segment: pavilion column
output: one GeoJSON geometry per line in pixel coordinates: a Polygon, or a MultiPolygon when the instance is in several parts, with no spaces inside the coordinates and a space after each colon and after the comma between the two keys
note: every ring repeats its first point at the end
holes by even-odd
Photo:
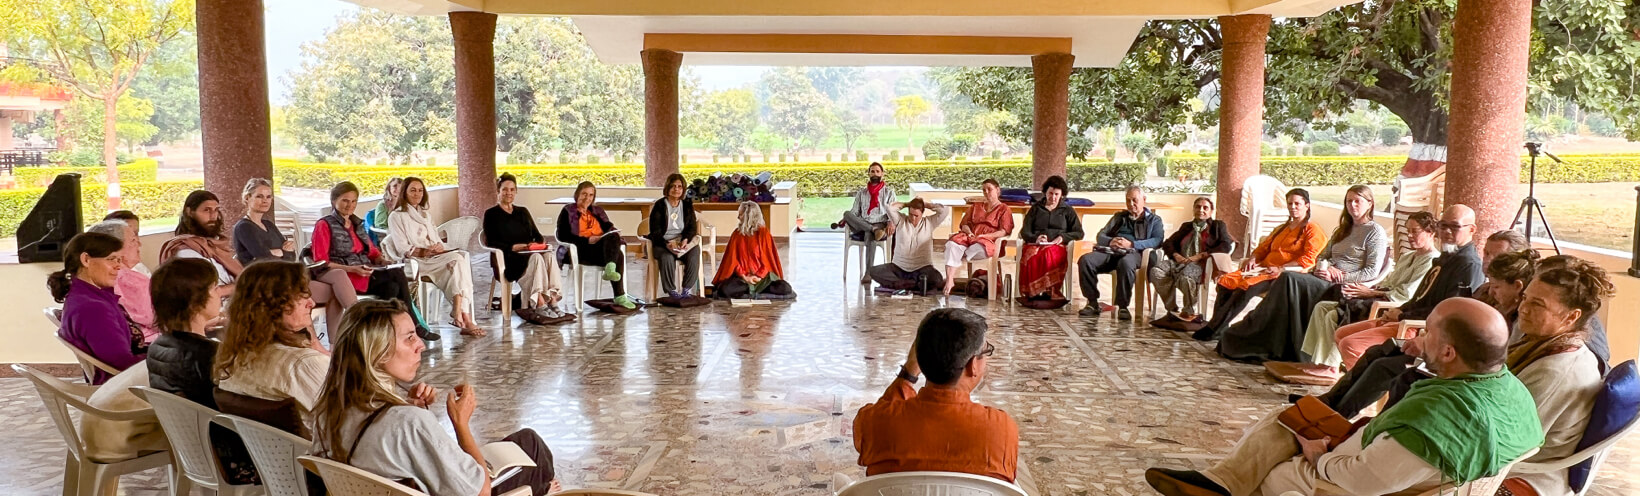
{"type": "Polygon", "coordinates": [[[1065,176],[1069,107],[1068,83],[1073,68],[1074,56],[1066,53],[1048,53],[1033,56],[1031,60],[1034,83],[1033,134],[1033,180],[1032,189],[1039,188],[1051,176],[1065,176]]]}
{"type": "Polygon", "coordinates": [[[252,178],[272,179],[271,142],[266,58],[265,54],[264,5],[261,0],[196,0],[196,22],[200,113],[203,155],[204,187],[219,196],[223,217],[229,223],[243,215],[245,208],[241,193],[245,184],[252,178]]]}
{"type": "MultiPolygon", "coordinates": [[[[1243,182],[1259,173],[1263,127],[1266,43],[1272,19],[1269,15],[1249,14],[1219,17],[1223,42],[1220,83],[1218,166],[1216,184],[1216,216],[1227,223],[1229,233],[1240,240],[1247,229],[1247,218],[1240,211],[1243,182]]],[[[1239,246],[1238,252],[1250,252],[1252,246],[1239,246]]]]}
{"type": "Polygon", "coordinates": [[[8,150],[14,148],[13,126],[12,119],[4,112],[0,112],[0,150],[8,150]]]}
{"type": "Polygon", "coordinates": [[[682,58],[680,53],[662,49],[646,49],[641,52],[642,63],[645,81],[645,182],[647,187],[663,187],[668,176],[679,171],[679,74],[682,58]]]}
{"type": "Polygon", "coordinates": [[[454,41],[458,184],[460,211],[461,216],[481,216],[485,210],[497,203],[496,176],[497,124],[495,94],[494,38],[497,19],[495,14],[480,12],[452,12],[448,14],[454,41]]]}
{"type": "Polygon", "coordinates": [[[1446,205],[1463,204],[1476,210],[1476,237],[1482,237],[1497,230],[1510,228],[1513,216],[1519,205],[1518,186],[1526,102],[1528,53],[1532,24],[1532,3],[1521,1],[1491,1],[1459,0],[1453,26],[1454,33],[1446,185],[1446,205]]]}

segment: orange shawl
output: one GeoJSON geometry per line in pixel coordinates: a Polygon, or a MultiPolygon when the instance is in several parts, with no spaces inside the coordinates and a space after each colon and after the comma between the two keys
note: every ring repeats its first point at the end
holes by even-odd
{"type": "Polygon", "coordinates": [[[767,276],[771,272],[777,276],[784,277],[778,253],[768,229],[764,227],[758,229],[755,235],[747,236],[737,230],[733,232],[725,250],[717,272],[713,279],[713,285],[720,284],[738,275],[753,275],[761,277],[767,276]]]}
{"type": "Polygon", "coordinates": [[[1251,254],[1252,259],[1256,261],[1258,266],[1278,269],[1249,277],[1245,276],[1239,271],[1232,272],[1221,277],[1217,282],[1226,288],[1244,290],[1256,284],[1279,277],[1282,272],[1280,268],[1292,263],[1308,271],[1316,264],[1318,255],[1326,244],[1326,236],[1318,225],[1312,222],[1298,228],[1284,228],[1264,238],[1251,254]]]}

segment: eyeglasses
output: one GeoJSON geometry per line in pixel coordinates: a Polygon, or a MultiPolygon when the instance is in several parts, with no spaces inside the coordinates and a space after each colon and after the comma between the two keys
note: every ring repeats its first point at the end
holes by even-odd
{"type": "Polygon", "coordinates": [[[993,344],[987,341],[984,348],[982,350],[977,356],[984,357],[989,357],[993,356],[996,350],[996,346],[993,344]]]}
{"type": "Polygon", "coordinates": [[[1472,224],[1466,224],[1451,222],[1441,222],[1437,224],[1437,228],[1444,230],[1455,231],[1467,227],[1474,225],[1472,224]]]}

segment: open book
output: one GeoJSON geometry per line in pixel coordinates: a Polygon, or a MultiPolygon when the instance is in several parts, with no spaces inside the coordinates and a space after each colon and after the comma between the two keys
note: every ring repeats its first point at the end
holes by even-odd
{"type": "Polygon", "coordinates": [[[499,483],[520,472],[519,468],[535,467],[536,463],[515,443],[508,441],[499,441],[483,445],[480,450],[486,460],[486,469],[492,480],[492,485],[499,483]]]}
{"type": "Polygon", "coordinates": [[[731,306],[737,307],[742,306],[765,305],[771,304],[771,302],[767,300],[753,299],[731,299],[731,306]]]}

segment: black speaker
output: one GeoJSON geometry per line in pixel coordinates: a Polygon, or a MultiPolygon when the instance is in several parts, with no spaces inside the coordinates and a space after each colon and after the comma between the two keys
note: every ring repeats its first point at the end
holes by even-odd
{"type": "Polygon", "coordinates": [[[18,259],[20,263],[61,262],[68,240],[83,231],[80,176],[73,173],[58,175],[18,228],[16,239],[19,244],[18,259]]]}

